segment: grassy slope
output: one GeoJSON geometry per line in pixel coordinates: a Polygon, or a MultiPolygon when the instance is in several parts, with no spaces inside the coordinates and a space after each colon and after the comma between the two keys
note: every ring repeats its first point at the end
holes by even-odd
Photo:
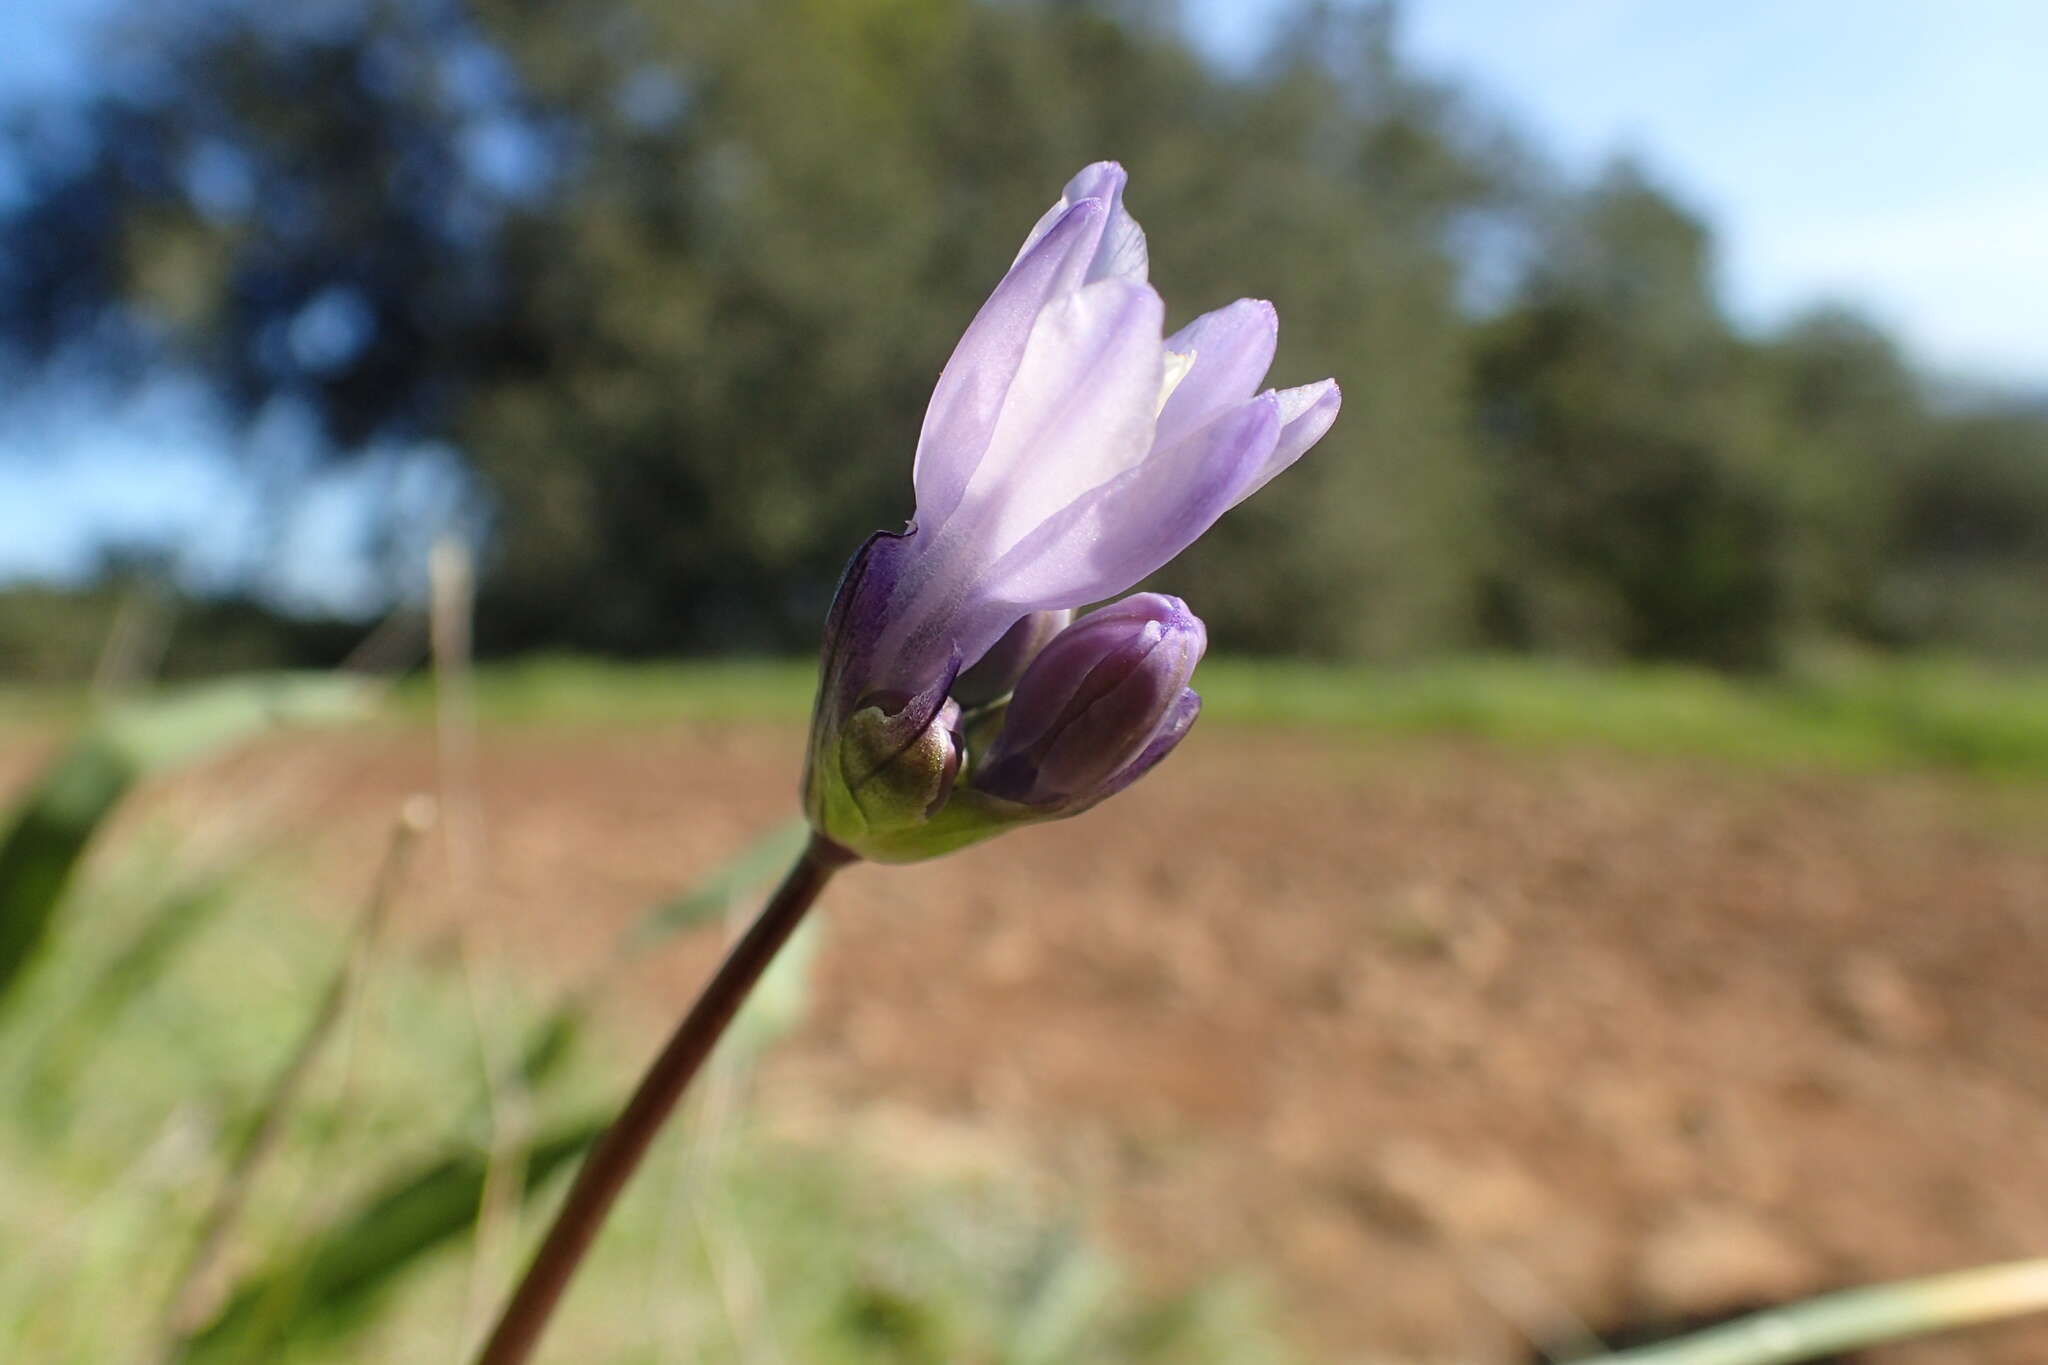
{"type": "MultiPolygon", "coordinates": [[[[718,1067],[726,1103],[689,1113],[669,1133],[610,1228],[555,1333],[560,1358],[614,1363],[688,1359],[736,1365],[768,1354],[807,1365],[934,1365],[960,1359],[1128,1365],[1280,1359],[1262,1304],[1232,1285],[1165,1302],[1144,1297],[1057,1210],[1034,1205],[1026,1172],[998,1168],[948,1176],[877,1162],[873,1151],[768,1139],[751,1123],[744,1052],[727,1048],[718,1067]]],[[[0,1228],[33,1232],[38,1254],[0,1258],[0,1360],[69,1365],[138,1358],[170,1279],[225,1168],[226,1155],[346,945],[329,917],[297,913],[291,880],[245,871],[219,916],[114,1008],[89,1009],[111,962],[158,906],[161,888],[179,876],[176,850],[129,847],[82,889],[74,922],[26,996],[0,1017],[0,1228]]],[[[472,979],[446,954],[418,954],[392,942],[373,953],[363,990],[289,1120],[234,1240],[237,1261],[252,1269],[273,1261],[399,1172],[490,1130],[481,1056],[524,1036],[537,1008],[493,974],[472,979]]],[[[301,1337],[265,1359],[309,1364],[462,1359],[464,1336],[503,1291],[539,1224],[534,1211],[499,1230],[480,1268],[466,1240],[423,1258],[341,1335],[301,1337]]],[[[648,1040],[613,1036],[603,1025],[535,1104],[537,1120],[610,1106],[648,1040]]],[[[800,971],[757,1001],[742,1037],[758,1048],[802,1012],[800,971]]],[[[266,1308],[288,1313],[289,1292],[266,1308]]]]}
{"type": "MultiPolygon", "coordinates": [[[[1603,668],[1523,659],[1477,658],[1392,667],[1221,659],[1205,662],[1197,677],[1210,724],[1312,726],[1372,735],[1450,735],[1543,746],[1593,746],[1634,753],[1700,757],[1765,766],[1867,771],[1941,767],[2018,778],[2048,776],[2048,675],[1999,672],[1946,660],[1833,662],[1804,668],[1783,679],[1735,679],[1688,668],[1603,668]]],[[[801,723],[808,710],[815,669],[809,661],[755,660],[629,664],[556,657],[486,667],[478,676],[478,704],[486,722],[627,725],[690,719],[801,723]]],[[[77,694],[0,686],[0,737],[60,733],[85,713],[77,694]]],[[[416,680],[401,690],[402,711],[420,719],[430,714],[427,688],[416,680]]]]}
{"type": "MultiPolygon", "coordinates": [[[[342,945],[316,916],[278,915],[293,889],[260,879],[239,884],[235,905],[116,1019],[80,1015],[82,992],[173,877],[132,847],[79,888],[78,919],[31,998],[15,1002],[0,1068],[0,1226],[41,1229],[41,1254],[0,1268],[0,1357],[64,1361],[128,1357],[169,1265],[218,1174],[222,1150],[342,945]]],[[[901,1181],[878,1204],[875,1173],[843,1155],[737,1144],[731,1227],[709,1228],[676,1218],[693,1144],[680,1137],[614,1235],[565,1335],[603,1359],[639,1360],[651,1340],[710,1342],[709,1360],[745,1356],[716,1262],[743,1254],[771,1284],[810,1286],[802,1300],[777,1303],[778,1329],[803,1360],[946,1359],[963,1348],[1040,1331],[1033,1266],[1063,1244],[1056,1215],[1016,1206],[1011,1191],[901,1181]],[[1006,1243],[970,1265],[942,1254],[967,1229],[1005,1228],[1006,1243]]],[[[1214,724],[1304,726],[1365,735],[1460,734],[1517,744],[1584,745],[1779,766],[1874,770],[1943,766],[2019,778],[2048,777],[2048,678],[1997,675],[1944,663],[1838,666],[1782,682],[1737,682],[1686,670],[1594,670],[1519,661],[1461,661],[1396,670],[1217,660],[1200,676],[1214,724]]],[[[390,955],[291,1131],[286,1151],[252,1210],[247,1239],[257,1251],[288,1245],[394,1161],[443,1135],[470,1104],[483,1045],[465,987],[443,967],[390,955]]],[[[632,666],[549,659],[484,671],[478,704],[490,724],[647,724],[685,718],[799,724],[808,705],[812,668],[796,661],[632,666]]],[[[427,1264],[368,1337],[292,1359],[423,1358],[446,1352],[469,1305],[469,1255],[454,1249],[427,1264]]],[[[0,735],[45,742],[84,712],[76,695],[0,692],[0,735]]],[[[1244,1358],[1236,1343],[1261,1331],[1253,1314],[1191,1329],[1171,1359],[1244,1358]]],[[[481,1010],[492,1034],[517,1037],[530,1003],[495,997],[481,1010]]],[[[613,1094],[624,1077],[600,1065],[578,1070],[575,1100],[613,1094]]],[[[1157,1358],[1126,1337],[1089,1359],[1157,1358]]],[[[1145,1332],[1143,1311],[1111,1313],[1119,1332],[1145,1332]]],[[[402,713],[428,715],[424,686],[403,693],[402,713]]],[[[494,1290],[511,1260],[503,1246],[482,1279],[494,1290]]],[[[1078,1275],[1100,1277],[1084,1246],[1078,1275]]]]}
{"type": "MultiPolygon", "coordinates": [[[[1211,724],[1314,726],[1378,735],[1449,734],[1517,744],[1596,746],[1637,753],[1694,756],[1765,765],[1871,770],[1940,766],[2014,777],[2048,776],[2048,676],[2003,674],[1941,661],[1842,664],[1805,670],[1789,680],[1738,680],[1684,668],[1603,669],[1525,660],[1478,659],[1389,668],[1223,659],[1205,663],[1197,678],[1211,724]]],[[[760,661],[623,665],[571,659],[544,659],[486,669],[479,679],[479,701],[486,719],[502,723],[644,723],[678,719],[802,721],[814,679],[808,662],[760,661]]]]}

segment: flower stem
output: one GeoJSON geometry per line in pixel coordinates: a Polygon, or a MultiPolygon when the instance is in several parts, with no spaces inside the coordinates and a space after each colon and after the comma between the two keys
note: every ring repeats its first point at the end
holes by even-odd
{"type": "Polygon", "coordinates": [[[830,877],[854,855],[815,835],[743,937],[736,943],[642,1079],[623,1111],[585,1160],[559,1212],[481,1352],[476,1365],[522,1365],[530,1358],[553,1312],[615,1202],[689,1084],[765,970],[814,903],[830,877]]]}

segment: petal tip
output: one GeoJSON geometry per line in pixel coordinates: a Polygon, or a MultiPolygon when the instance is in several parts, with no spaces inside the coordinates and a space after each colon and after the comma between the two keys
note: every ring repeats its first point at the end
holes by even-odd
{"type": "Polygon", "coordinates": [[[1090,188],[1084,188],[1083,193],[1092,195],[1100,191],[1092,187],[1095,182],[1106,182],[1103,187],[1113,191],[1122,189],[1127,183],[1128,175],[1121,163],[1112,159],[1105,159],[1087,164],[1068,182],[1069,189],[1090,181],[1090,188]]]}

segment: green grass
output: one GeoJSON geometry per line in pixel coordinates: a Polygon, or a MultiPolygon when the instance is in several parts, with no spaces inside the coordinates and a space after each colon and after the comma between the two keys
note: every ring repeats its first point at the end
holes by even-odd
{"type": "MultiPolygon", "coordinates": [[[[1370,667],[1221,658],[1205,662],[1197,676],[1209,725],[1313,727],[1373,736],[1451,735],[1542,747],[1589,746],[1636,754],[1699,757],[1753,765],[1876,771],[1939,767],[2013,777],[2048,776],[2048,674],[2003,673],[1948,660],[1832,660],[1810,663],[1779,679],[1737,679],[1685,667],[1597,667],[1507,658],[1466,659],[1399,667],[1370,667]]],[[[808,709],[815,668],[809,661],[748,661],[627,665],[556,657],[486,668],[478,675],[478,704],[486,722],[505,724],[646,724],[682,720],[802,723],[808,709]]],[[[424,712],[424,690],[409,690],[413,712],[424,712]]]]}
{"type": "MultiPolygon", "coordinates": [[[[1601,667],[1515,658],[1468,658],[1399,666],[1363,666],[1224,658],[1206,661],[1197,675],[1211,725],[1318,728],[1369,736],[1459,736],[1515,745],[1600,748],[1633,754],[1692,757],[1767,767],[1876,771],[1932,768],[2020,778],[2048,776],[2048,673],[2003,671],[1953,660],[1834,657],[1807,662],[1779,678],[1741,679],[1683,667],[1601,667]]],[[[570,657],[544,657],[484,667],[476,678],[479,715],[492,725],[631,726],[685,721],[802,724],[808,713],[816,666],[809,660],[741,660],[626,664],[570,657]]],[[[85,713],[75,691],[0,687],[0,734],[60,733],[85,713]]],[[[397,715],[419,722],[431,717],[430,688],[416,677],[400,687],[397,715]]]]}
{"type": "MultiPolygon", "coordinates": [[[[1101,1249],[1071,1231],[1072,1212],[1034,1198],[1025,1171],[995,1161],[965,1175],[837,1141],[776,1137],[748,1099],[752,1059],[801,1018],[808,951],[780,961],[720,1056],[725,1104],[684,1114],[626,1197],[550,1338],[555,1358],[613,1365],[782,1359],[797,1365],[1213,1363],[1285,1359],[1257,1300],[1227,1286],[1164,1302],[1135,1293],[1101,1249]]],[[[180,890],[190,874],[168,832],[133,830],[74,887],[46,955],[0,1017],[0,1230],[35,1254],[0,1256],[0,1360],[69,1365],[140,1359],[165,1292],[260,1097],[301,1032],[347,943],[340,911],[362,887],[322,888],[323,914],[292,866],[252,867],[180,890]]],[[[356,1000],[285,1124],[283,1141],[253,1189],[231,1262],[264,1290],[238,1324],[296,1312],[292,1257],[404,1174],[488,1142],[492,1127],[485,1056],[515,1054],[551,1002],[552,991],[463,967],[446,948],[409,946],[402,931],[374,950],[356,1000]]],[[[204,1360],[299,1365],[462,1359],[464,1337],[503,1293],[545,1215],[546,1197],[508,1225],[482,1262],[466,1234],[406,1263],[378,1292],[310,1314],[287,1341],[250,1350],[234,1339],[204,1360]]],[[[611,1109],[655,1040],[601,1017],[531,1101],[535,1130],[611,1109]]]]}
{"type": "MultiPolygon", "coordinates": [[[[816,675],[816,661],[745,659],[682,662],[622,663],[567,656],[544,656],[482,668],[476,676],[477,702],[482,719],[504,723],[639,724],[682,719],[800,723],[808,717],[816,675]]],[[[424,715],[428,693],[423,681],[404,688],[404,700],[424,715]]]]}
{"type": "Polygon", "coordinates": [[[0,734],[34,731],[60,732],[82,722],[90,714],[90,707],[82,689],[0,681],[0,734]]]}
{"type": "Polygon", "coordinates": [[[1197,675],[1215,719],[1232,723],[1320,726],[1376,734],[1449,734],[1546,747],[1591,746],[1638,754],[1692,756],[1749,764],[1875,771],[1909,768],[1949,768],[2008,776],[2048,776],[2048,676],[2003,675],[1957,664],[1929,661],[1816,665],[1781,679],[1741,679],[1685,668],[1600,669],[1559,663],[1488,659],[1377,671],[1219,660],[1197,675]]]}
{"type": "MultiPolygon", "coordinates": [[[[280,865],[194,882],[171,834],[132,827],[71,882],[35,969],[0,1007],[0,1230],[36,1254],[0,1257],[0,1359],[68,1364],[134,1358],[239,1135],[345,947],[337,913],[361,888],[308,888],[280,865]]],[[[1072,1211],[1034,1201],[1021,1169],[947,1174],[841,1143],[782,1139],[745,1103],[675,1130],[609,1230],[557,1333],[562,1357],[598,1363],[787,1359],[795,1365],[904,1365],[970,1359],[1001,1365],[1282,1360],[1284,1354],[1257,1299],[1220,1290],[1160,1304],[1132,1292],[1104,1252],[1071,1230],[1072,1211]]],[[[1818,661],[1779,681],[1740,681],[1689,670],[1605,670],[1513,660],[1467,660],[1388,670],[1220,659],[1199,676],[1216,726],[1295,727],[1330,736],[1464,735],[1509,745],[1585,746],[1758,765],[1867,770],[1938,768],[2033,779],[2048,775],[2048,679],[1936,662],[1818,661]]],[[[467,978],[450,955],[405,948],[402,934],[378,954],[367,985],[288,1123],[277,1159],[256,1187],[234,1249],[245,1273],[280,1265],[401,1175],[483,1142],[491,1131],[483,1057],[515,1055],[551,1005],[549,994],[500,977],[467,978]]],[[[802,724],[813,679],[807,662],[633,665],[546,659],[481,672],[478,705],[487,725],[648,725],[680,720],[802,724]]],[[[466,1324],[503,1289],[543,1212],[513,1208],[514,1223],[482,1262],[467,1235],[434,1245],[382,1288],[260,1356],[279,1365],[458,1358],[466,1324]]],[[[541,1131],[608,1110],[651,1043],[602,1020],[536,1098],[541,1131]]],[[[149,708],[110,730],[152,772],[243,713],[214,706],[231,688],[149,708]]],[[[783,962],[728,1054],[767,1047],[802,1013],[804,953],[783,962]]],[[[0,725],[52,737],[85,713],[75,693],[0,693],[0,725]]],[[[634,943],[651,944],[725,895],[674,901],[634,943]]],[[[415,681],[392,714],[428,743],[429,692],[415,681]]]]}

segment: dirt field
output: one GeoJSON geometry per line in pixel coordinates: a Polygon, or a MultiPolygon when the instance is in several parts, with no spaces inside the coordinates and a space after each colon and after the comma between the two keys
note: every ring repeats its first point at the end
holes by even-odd
{"type": "MultiPolygon", "coordinates": [[[[1080,822],[1030,831],[922,868],[853,868],[834,889],[814,1018],[769,1074],[769,1101],[792,1125],[857,1136],[906,1161],[938,1165],[1020,1155],[1161,1283],[1249,1268],[1322,1360],[1506,1362],[1573,1345],[1572,1325],[1702,1311],[2048,1250],[2048,800],[1939,778],[1776,777],[1686,764],[1411,743],[1389,746],[1215,727],[1198,734],[1161,774],[1080,822]]],[[[455,921],[526,970],[574,974],[628,921],[791,812],[798,734],[762,726],[488,734],[478,762],[478,843],[457,848],[475,889],[457,896],[445,858],[425,873],[407,911],[426,934],[455,921]]],[[[181,782],[172,800],[211,810],[222,791],[276,792],[274,812],[304,831],[309,870],[337,887],[359,886],[399,797],[433,782],[433,748],[420,732],[292,739],[181,782]]],[[[705,933],[633,978],[648,1043],[705,971],[715,947],[705,933]]],[[[2032,1365],[2048,1358],[2048,1329],[2034,1326],[1876,1358],[2032,1365]]]]}

